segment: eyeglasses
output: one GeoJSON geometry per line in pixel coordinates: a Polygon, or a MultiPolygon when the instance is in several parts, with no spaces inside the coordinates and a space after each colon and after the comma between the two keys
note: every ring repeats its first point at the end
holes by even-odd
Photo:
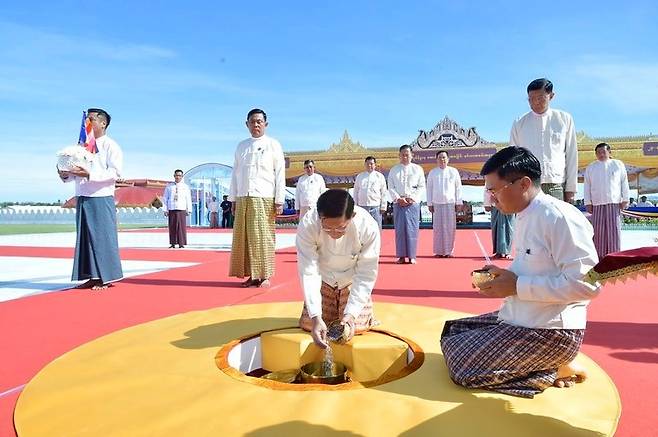
{"type": "MultiPolygon", "coordinates": [[[[346,231],[349,225],[349,221],[344,225],[340,227],[332,228],[325,227],[323,224],[321,229],[325,232],[329,233],[344,234],[346,231]]],[[[324,223],[324,219],[321,219],[321,222],[324,223]]]]}
{"type": "Polygon", "coordinates": [[[486,188],[485,186],[485,191],[491,195],[496,196],[506,188],[512,185],[517,181],[523,178],[523,176],[518,178],[517,178],[510,182],[509,182],[501,187],[497,188],[486,188]]]}

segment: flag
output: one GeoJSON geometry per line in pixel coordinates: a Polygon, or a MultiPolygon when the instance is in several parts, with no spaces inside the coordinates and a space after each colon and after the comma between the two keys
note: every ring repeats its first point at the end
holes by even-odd
{"type": "Polygon", "coordinates": [[[83,111],[81,124],[80,128],[78,144],[81,145],[85,144],[86,140],[85,122],[86,120],[86,111],[83,111]]]}
{"type": "Polygon", "coordinates": [[[87,117],[86,111],[83,111],[83,115],[80,130],[78,144],[84,147],[91,153],[96,153],[98,152],[91,122],[87,117]]]}

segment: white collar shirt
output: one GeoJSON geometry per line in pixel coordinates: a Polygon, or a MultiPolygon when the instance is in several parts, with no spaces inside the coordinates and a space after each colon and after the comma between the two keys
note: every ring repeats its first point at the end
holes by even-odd
{"type": "Polygon", "coordinates": [[[456,168],[447,166],[444,170],[437,166],[428,173],[427,180],[427,201],[428,205],[454,204],[463,205],[462,196],[462,189],[461,178],[459,172],[456,168]]]}
{"type": "Polygon", "coordinates": [[[364,207],[378,207],[382,210],[385,210],[387,206],[387,188],[386,179],[383,174],[375,170],[371,172],[365,171],[357,175],[354,186],[354,198],[357,205],[364,207]]]}
{"type": "Polygon", "coordinates": [[[509,269],[517,275],[517,294],[506,298],[499,312],[499,320],[517,326],[547,329],[586,329],[586,308],[590,300],[598,295],[600,285],[593,286],[583,280],[586,274],[599,261],[593,242],[593,230],[591,224],[580,211],[571,205],[539,192],[527,207],[517,215],[513,238],[515,250],[515,257],[509,269]]]}
{"type": "Polygon", "coordinates": [[[577,192],[578,164],[578,155],[575,126],[572,116],[567,112],[549,108],[544,114],[538,114],[532,111],[528,112],[513,123],[510,136],[510,144],[527,148],[534,154],[541,164],[541,183],[550,183],[565,184],[565,192],[577,192]]]}
{"type": "Polygon", "coordinates": [[[121,149],[116,142],[106,135],[104,135],[96,139],[96,145],[99,151],[94,156],[89,169],[89,178],[71,176],[63,181],[68,182],[75,181],[75,195],[86,197],[102,197],[113,196],[115,191],[115,182],[121,177],[123,166],[123,154],[121,149]]]}
{"type": "Polygon", "coordinates": [[[651,207],[655,206],[649,201],[642,201],[644,202],[640,202],[635,206],[642,207],[651,207]]]}
{"type": "Polygon", "coordinates": [[[423,168],[415,163],[409,163],[408,165],[398,164],[392,167],[388,176],[388,183],[389,193],[393,202],[402,197],[410,197],[417,203],[421,202],[422,194],[425,188],[425,177],[423,168]]]}
{"type": "Polygon", "coordinates": [[[326,189],[324,178],[319,173],[314,173],[310,176],[304,174],[298,179],[295,192],[295,197],[297,208],[308,207],[314,207],[319,197],[326,189]]]}
{"type": "Polygon", "coordinates": [[[304,216],[297,230],[296,242],[298,271],[307,310],[311,318],[322,314],[322,299],[320,289],[323,281],[331,286],[342,288],[351,284],[348,300],[344,314],[349,314],[357,318],[372,292],[377,278],[380,249],[380,232],[377,222],[363,209],[355,205],[355,215],[350,221],[344,235],[335,240],[322,230],[322,224],[315,207],[304,216]]]}
{"type": "Polygon", "coordinates": [[[249,138],[239,143],[236,150],[228,201],[235,201],[240,197],[252,197],[273,198],[276,204],[283,204],[285,200],[285,162],[281,144],[275,139],[264,135],[258,138],[249,138]]]}
{"type": "Polygon", "coordinates": [[[624,163],[615,159],[608,159],[604,161],[596,160],[587,166],[584,176],[584,203],[587,205],[594,205],[617,204],[629,201],[629,187],[626,169],[624,163]]]}
{"type": "Polygon", "coordinates": [[[165,188],[163,199],[163,206],[166,211],[177,210],[183,210],[188,212],[192,212],[192,207],[191,192],[188,186],[184,182],[174,183],[169,183],[165,188]]]}
{"type": "Polygon", "coordinates": [[[208,204],[208,210],[211,212],[218,212],[219,208],[219,202],[217,201],[210,201],[208,204]]]}

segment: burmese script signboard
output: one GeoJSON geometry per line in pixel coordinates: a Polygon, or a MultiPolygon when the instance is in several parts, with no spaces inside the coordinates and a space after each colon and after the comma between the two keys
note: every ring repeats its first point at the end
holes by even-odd
{"type": "MultiPolygon", "coordinates": [[[[444,150],[449,153],[450,163],[463,163],[486,162],[487,159],[495,153],[497,149],[494,147],[488,147],[486,148],[467,148],[444,150]]],[[[431,164],[436,163],[436,153],[440,150],[434,149],[432,150],[425,150],[415,151],[413,155],[413,162],[420,165],[425,164],[431,164]]]]}

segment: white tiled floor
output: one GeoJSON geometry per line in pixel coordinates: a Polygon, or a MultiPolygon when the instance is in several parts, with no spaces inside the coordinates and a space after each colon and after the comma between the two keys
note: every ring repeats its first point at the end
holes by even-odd
{"type": "MultiPolygon", "coordinates": [[[[0,256],[0,264],[3,268],[0,272],[0,302],[37,294],[45,293],[70,288],[78,283],[70,280],[73,263],[73,259],[57,258],[21,257],[0,256]]],[[[131,277],[176,268],[193,265],[197,263],[157,261],[144,261],[122,260],[124,277],[131,277]]]]}
{"type": "MultiPolygon", "coordinates": [[[[31,295],[55,291],[72,287],[75,283],[70,280],[73,260],[61,258],[43,258],[0,256],[0,302],[31,295]]],[[[67,248],[75,246],[75,232],[62,233],[7,235],[0,236],[0,246],[43,247],[58,247],[67,248]]],[[[168,249],[168,234],[163,232],[136,232],[119,232],[119,244],[121,248],[168,249]]],[[[185,249],[175,250],[206,250],[229,251],[231,247],[232,233],[188,233],[188,244],[185,249]]],[[[125,277],[135,276],[175,268],[192,265],[196,263],[157,261],[129,261],[123,260],[122,264],[125,277]]],[[[295,234],[276,234],[276,248],[280,249],[294,246],[295,234]]]]}
{"type": "MultiPolygon", "coordinates": [[[[45,247],[74,247],[76,235],[73,231],[65,233],[32,234],[10,235],[0,235],[0,246],[45,247]]],[[[164,232],[136,232],[119,232],[119,247],[124,248],[169,248],[168,234],[164,232]]],[[[185,249],[230,251],[232,240],[232,233],[190,233],[188,235],[188,244],[185,249]]],[[[276,248],[280,249],[295,246],[295,234],[289,233],[276,234],[276,248]]]]}

